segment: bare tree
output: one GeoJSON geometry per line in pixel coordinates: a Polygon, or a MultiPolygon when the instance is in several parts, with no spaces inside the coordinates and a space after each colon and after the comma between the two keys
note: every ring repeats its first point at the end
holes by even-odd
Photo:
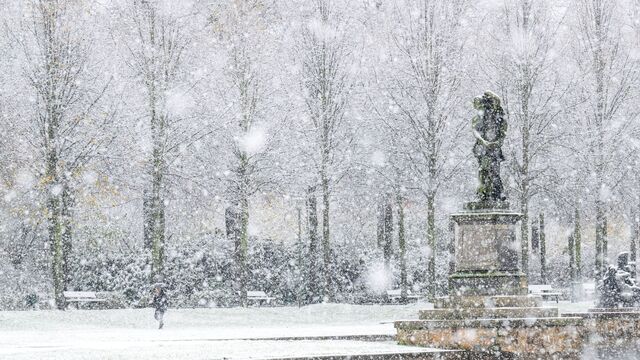
{"type": "Polygon", "coordinates": [[[460,21],[466,5],[466,0],[426,0],[417,3],[412,1],[400,1],[396,4],[395,11],[398,21],[402,26],[392,29],[392,39],[398,54],[399,62],[393,73],[388,93],[393,104],[398,110],[397,118],[406,123],[411,141],[410,147],[404,148],[404,155],[411,170],[420,181],[416,188],[426,197],[427,213],[427,243],[430,253],[430,260],[428,266],[429,288],[429,297],[434,298],[436,285],[437,232],[436,225],[436,198],[439,188],[457,172],[457,166],[449,166],[443,155],[448,153],[458,146],[458,142],[452,140],[457,139],[464,126],[454,116],[461,99],[460,93],[461,75],[457,67],[462,63],[462,47],[457,38],[461,26],[460,21]]]}
{"type": "Polygon", "coordinates": [[[37,142],[44,165],[41,172],[46,208],[49,244],[52,256],[52,273],[56,306],[64,310],[65,302],[63,294],[69,280],[69,257],[72,247],[73,210],[76,190],[74,181],[82,172],[84,167],[102,151],[112,140],[107,130],[112,118],[109,114],[96,114],[98,105],[107,87],[92,88],[88,85],[96,82],[97,78],[88,74],[90,44],[84,40],[86,36],[81,30],[79,14],[83,10],[66,1],[54,0],[38,0],[31,3],[33,19],[30,30],[34,40],[33,44],[16,36],[17,41],[24,46],[28,66],[27,77],[36,95],[36,109],[33,133],[37,134],[37,142]]]}
{"type": "MultiPolygon", "coordinates": [[[[269,1],[260,0],[236,1],[214,7],[211,23],[218,38],[222,42],[227,61],[225,74],[230,86],[222,97],[227,103],[232,104],[231,118],[224,135],[226,142],[232,150],[233,160],[229,166],[233,175],[229,177],[228,196],[236,218],[238,232],[234,237],[236,272],[238,281],[236,286],[242,307],[247,305],[246,295],[248,276],[247,261],[249,214],[250,198],[273,182],[268,170],[273,170],[273,163],[269,158],[275,145],[278,120],[274,119],[270,127],[266,123],[266,119],[267,76],[263,70],[265,59],[264,35],[269,28],[269,24],[274,20],[275,14],[269,1]]],[[[280,114],[272,117],[277,118],[280,114]]]]}
{"type": "Polygon", "coordinates": [[[330,272],[331,256],[330,223],[330,202],[332,186],[339,177],[335,170],[337,151],[342,144],[345,133],[341,131],[349,93],[349,88],[346,65],[348,55],[344,37],[340,32],[339,20],[333,9],[331,0],[314,0],[313,5],[314,9],[313,18],[303,32],[301,48],[304,96],[306,111],[312,123],[311,140],[316,151],[315,162],[322,200],[322,250],[323,266],[322,270],[324,295],[329,301],[333,300],[330,272]]]}
{"type": "Polygon", "coordinates": [[[516,180],[516,191],[523,217],[521,223],[521,247],[522,270],[528,274],[529,240],[529,211],[531,199],[543,189],[546,179],[544,175],[550,171],[548,160],[552,145],[559,140],[558,130],[553,126],[561,114],[562,101],[569,87],[562,84],[557,63],[561,58],[556,56],[558,32],[563,18],[555,19],[549,14],[548,4],[541,0],[505,1],[501,15],[498,19],[499,32],[489,32],[497,46],[496,50],[492,52],[496,59],[483,59],[486,64],[494,67],[490,73],[490,79],[497,79],[497,86],[506,109],[509,122],[515,124],[514,128],[519,144],[513,147],[514,151],[510,158],[511,168],[516,180]]]}
{"type": "Polygon", "coordinates": [[[621,134],[631,131],[632,121],[620,119],[625,104],[632,97],[631,87],[638,78],[637,63],[630,57],[629,50],[624,47],[616,2],[601,0],[576,0],[577,25],[581,35],[578,39],[578,48],[579,54],[576,58],[581,74],[584,78],[582,97],[589,110],[588,116],[581,120],[580,142],[584,144],[581,153],[589,169],[588,173],[594,173],[589,185],[595,198],[596,247],[595,276],[599,277],[606,259],[605,238],[607,189],[613,189],[617,181],[611,177],[613,165],[620,162],[615,159],[620,142],[621,134]],[[590,55],[585,58],[584,53],[590,55]]]}
{"type": "Polygon", "coordinates": [[[135,33],[135,42],[127,45],[130,54],[129,65],[136,74],[146,90],[146,110],[149,120],[151,143],[151,151],[146,165],[147,185],[143,192],[143,211],[144,243],[151,251],[151,261],[154,274],[161,274],[163,270],[165,235],[165,205],[167,189],[167,174],[170,163],[169,154],[177,149],[170,136],[172,127],[177,119],[172,119],[167,108],[167,96],[177,79],[185,50],[189,42],[182,29],[181,23],[172,15],[159,10],[158,0],[135,0],[129,10],[135,33]]]}

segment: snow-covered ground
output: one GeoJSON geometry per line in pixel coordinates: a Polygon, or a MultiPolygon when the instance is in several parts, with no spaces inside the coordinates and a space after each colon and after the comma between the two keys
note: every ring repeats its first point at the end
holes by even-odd
{"type": "Polygon", "coordinates": [[[392,320],[415,318],[418,310],[431,306],[423,303],[403,306],[387,305],[360,306],[339,304],[325,304],[301,307],[266,307],[256,308],[170,309],[165,318],[165,329],[157,330],[152,309],[92,310],[0,312],[0,358],[23,359],[173,359],[270,358],[306,355],[323,355],[417,351],[425,350],[398,346],[391,342],[366,342],[350,340],[318,340],[326,337],[379,336],[392,336],[394,332],[392,320]]]}
{"type": "MultiPolygon", "coordinates": [[[[391,336],[395,334],[392,321],[403,319],[415,319],[419,309],[430,308],[431,304],[419,303],[408,305],[366,305],[324,304],[301,307],[267,307],[255,308],[171,309],[167,312],[165,329],[157,330],[151,309],[42,311],[0,312],[0,359],[226,359],[271,358],[318,355],[342,355],[428,351],[424,349],[399,346],[390,341],[357,341],[349,338],[361,336],[391,336]]],[[[561,312],[585,311],[592,304],[560,302],[561,312]]]]}

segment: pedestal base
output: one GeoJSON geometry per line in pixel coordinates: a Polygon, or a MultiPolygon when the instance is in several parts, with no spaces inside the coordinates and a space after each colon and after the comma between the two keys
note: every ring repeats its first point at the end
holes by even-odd
{"type": "Polygon", "coordinates": [[[509,354],[519,359],[578,358],[582,350],[584,335],[583,319],[579,317],[560,317],[558,307],[542,307],[541,297],[532,296],[495,295],[497,296],[455,296],[436,299],[433,309],[419,311],[419,320],[396,322],[397,339],[400,344],[448,349],[466,350],[475,353],[509,354]]]}
{"type": "Polygon", "coordinates": [[[520,358],[530,358],[543,359],[547,357],[579,358],[582,348],[583,331],[581,318],[555,318],[516,318],[461,320],[428,320],[402,321],[395,324],[397,331],[397,339],[400,344],[451,349],[458,349],[476,352],[510,353],[516,355],[520,358]]]}

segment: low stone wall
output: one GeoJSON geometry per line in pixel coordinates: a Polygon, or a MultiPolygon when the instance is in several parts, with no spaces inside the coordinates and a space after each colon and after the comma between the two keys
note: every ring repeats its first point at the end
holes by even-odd
{"type": "Polygon", "coordinates": [[[502,353],[509,353],[530,356],[534,358],[543,358],[547,356],[558,356],[565,358],[578,357],[580,352],[584,333],[581,318],[557,318],[521,319],[486,319],[464,320],[430,320],[402,321],[396,323],[397,339],[400,344],[435,347],[449,349],[458,349],[475,352],[502,353]]]}
{"type": "MultiPolygon", "coordinates": [[[[426,310],[420,313],[423,320],[400,321],[395,324],[397,331],[397,340],[400,344],[407,345],[463,350],[467,359],[511,359],[580,359],[583,353],[593,354],[595,358],[614,358],[620,354],[640,354],[640,309],[593,309],[585,313],[565,313],[561,317],[515,318],[491,318],[491,312],[496,311],[495,315],[506,315],[511,310],[515,314],[533,310],[524,308],[518,309],[450,309],[448,313],[442,309],[426,310]],[[460,317],[484,315],[486,318],[465,319],[460,317]]],[[[553,308],[538,308],[535,312],[553,308]]],[[[551,310],[548,315],[555,314],[551,310]]]]}
{"type": "Polygon", "coordinates": [[[561,315],[564,317],[579,317],[583,319],[586,337],[585,342],[589,347],[601,348],[636,346],[640,338],[640,309],[622,308],[610,309],[596,308],[584,313],[568,313],[561,315]]]}

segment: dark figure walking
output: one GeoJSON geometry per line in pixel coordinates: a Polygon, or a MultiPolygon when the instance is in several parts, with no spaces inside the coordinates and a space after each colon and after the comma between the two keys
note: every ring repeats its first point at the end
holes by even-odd
{"type": "Polygon", "coordinates": [[[163,319],[164,314],[168,307],[168,299],[165,288],[163,284],[158,283],[154,285],[152,305],[154,306],[155,310],[154,317],[159,323],[159,329],[162,329],[164,324],[163,319]]]}

